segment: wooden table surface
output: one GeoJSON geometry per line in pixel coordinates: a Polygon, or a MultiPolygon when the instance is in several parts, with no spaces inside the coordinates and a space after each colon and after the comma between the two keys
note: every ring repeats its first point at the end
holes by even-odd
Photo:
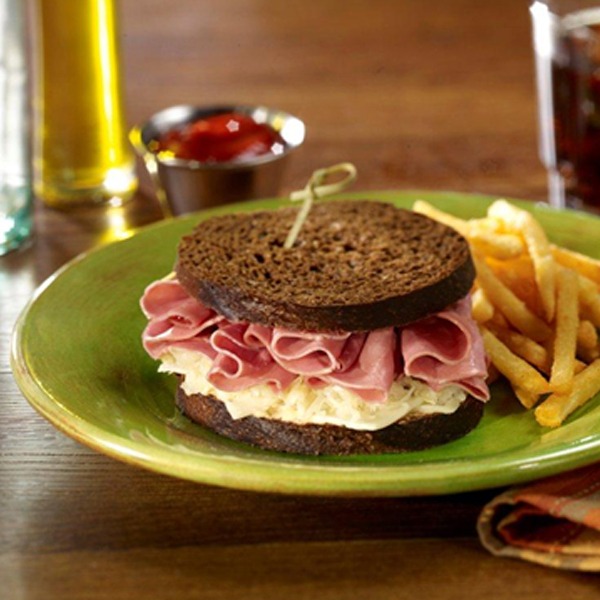
{"type": "MultiPolygon", "coordinates": [[[[31,408],[17,388],[8,365],[12,325],[36,286],[70,258],[106,238],[106,215],[98,209],[63,213],[37,206],[35,213],[36,233],[33,245],[0,260],[0,598],[12,599],[255,598],[485,598],[598,598],[599,580],[589,575],[552,570],[513,560],[494,558],[482,548],[475,534],[475,521],[482,505],[500,490],[436,497],[366,499],[282,496],[225,489],[178,480],[123,464],[82,446],[57,431],[31,408]]],[[[533,75],[527,3],[522,0],[483,2],[476,0],[321,0],[317,2],[246,0],[122,0],[123,58],[128,122],[132,124],[173,103],[255,102],[281,107],[303,118],[309,131],[305,145],[294,157],[282,193],[301,187],[315,168],[351,160],[360,171],[355,190],[426,188],[536,199],[545,198],[545,175],[537,159],[533,75]]],[[[143,176],[139,193],[122,211],[127,224],[142,226],[160,217],[148,180],[143,176]]]]}

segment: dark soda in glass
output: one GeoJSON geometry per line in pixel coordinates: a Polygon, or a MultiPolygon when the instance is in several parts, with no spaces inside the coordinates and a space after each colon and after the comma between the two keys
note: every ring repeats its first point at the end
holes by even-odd
{"type": "Polygon", "coordinates": [[[600,8],[573,13],[562,18],[552,55],[551,78],[552,105],[556,160],[555,167],[563,179],[565,188],[565,201],[568,206],[600,213],[600,8]]]}

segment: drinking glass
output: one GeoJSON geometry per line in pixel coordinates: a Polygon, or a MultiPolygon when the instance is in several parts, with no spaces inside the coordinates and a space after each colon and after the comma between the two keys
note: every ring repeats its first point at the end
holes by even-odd
{"type": "Polygon", "coordinates": [[[600,214],[600,2],[577,0],[536,0],[529,5],[532,22],[538,104],[540,157],[548,172],[549,204],[558,207],[566,206],[600,214]]]}
{"type": "Polygon", "coordinates": [[[16,248],[29,238],[32,224],[31,213],[32,202],[28,120],[26,38],[25,16],[21,0],[0,0],[0,256],[16,248]]]}

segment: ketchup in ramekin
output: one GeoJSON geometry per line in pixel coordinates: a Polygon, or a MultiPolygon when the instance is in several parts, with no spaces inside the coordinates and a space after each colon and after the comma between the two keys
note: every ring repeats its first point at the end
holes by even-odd
{"type": "Polygon", "coordinates": [[[201,118],[188,123],[179,128],[168,131],[160,136],[155,142],[155,152],[176,158],[208,163],[241,162],[268,154],[278,155],[283,153],[286,145],[280,134],[268,124],[257,122],[249,116],[241,113],[227,112],[201,118]]]}

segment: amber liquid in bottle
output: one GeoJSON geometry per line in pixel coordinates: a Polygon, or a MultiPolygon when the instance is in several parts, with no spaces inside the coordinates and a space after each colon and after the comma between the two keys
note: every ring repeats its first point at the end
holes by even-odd
{"type": "Polygon", "coordinates": [[[129,197],[136,186],[134,157],[128,143],[122,103],[116,9],[114,0],[35,0],[36,52],[36,84],[34,88],[34,185],[36,194],[49,206],[64,207],[73,204],[107,202],[117,204],[129,197]]]}

